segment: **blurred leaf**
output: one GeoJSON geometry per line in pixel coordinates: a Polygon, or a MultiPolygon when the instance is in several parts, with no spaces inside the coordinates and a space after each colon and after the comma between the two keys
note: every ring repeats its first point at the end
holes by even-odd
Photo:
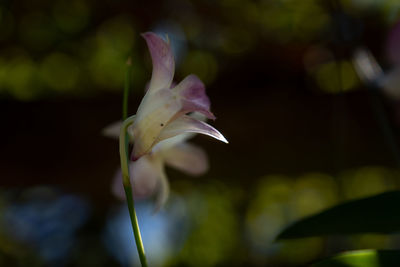
{"type": "Polygon", "coordinates": [[[316,267],[378,267],[380,266],[385,267],[394,266],[399,266],[400,258],[400,251],[395,251],[385,250],[381,251],[375,250],[362,250],[356,251],[343,253],[329,259],[324,260],[311,266],[316,267]]]}
{"type": "Polygon", "coordinates": [[[341,204],[317,214],[303,219],[294,223],[278,235],[278,239],[285,239],[327,235],[365,233],[391,233],[396,231],[400,231],[400,215],[397,204],[400,203],[400,191],[392,191],[370,197],[356,200],[341,204]]]}

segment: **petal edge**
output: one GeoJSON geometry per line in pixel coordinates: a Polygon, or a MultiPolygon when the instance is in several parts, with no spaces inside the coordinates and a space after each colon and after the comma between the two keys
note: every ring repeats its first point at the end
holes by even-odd
{"type": "Polygon", "coordinates": [[[147,32],[142,34],[142,36],[145,40],[147,44],[152,60],[153,68],[152,75],[149,86],[149,91],[156,91],[163,88],[170,88],[173,79],[175,68],[175,64],[173,55],[172,50],[169,44],[156,34],[151,32],[147,32]]]}
{"type": "Polygon", "coordinates": [[[210,125],[204,122],[194,119],[189,116],[185,115],[178,118],[167,125],[160,133],[157,139],[157,142],[185,133],[197,133],[207,135],[225,143],[229,143],[226,139],[220,132],[210,125]]]}
{"type": "Polygon", "coordinates": [[[206,94],[205,87],[202,81],[195,75],[191,74],[181,81],[173,90],[180,96],[182,104],[182,110],[184,113],[193,112],[198,112],[204,115],[208,118],[214,120],[215,118],[214,114],[210,110],[210,100],[206,94]]]}

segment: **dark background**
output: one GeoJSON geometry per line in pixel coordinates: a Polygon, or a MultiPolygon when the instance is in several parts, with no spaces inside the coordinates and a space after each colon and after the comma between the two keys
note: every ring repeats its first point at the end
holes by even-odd
{"type": "Polygon", "coordinates": [[[167,169],[173,195],[162,216],[169,218],[171,250],[156,265],[289,265],[301,265],[349,248],[397,248],[396,236],[365,235],[348,238],[314,239],[274,244],[273,237],[289,222],[345,200],[398,188],[397,161],[397,144],[390,140],[391,135],[398,141],[399,113],[398,100],[389,97],[378,87],[369,87],[359,79],[352,62],[353,52],[360,47],[368,48],[387,72],[396,67],[387,50],[387,44],[399,17],[399,4],[394,1],[319,1],[315,0],[227,1],[105,1],[75,0],[4,1],[0,3],[0,148],[1,206],[3,210],[0,254],[1,262],[22,266],[50,264],[72,266],[107,266],[125,264],[108,247],[103,228],[120,202],[111,194],[110,185],[119,163],[117,141],[101,136],[104,127],[120,118],[126,59],[131,55],[133,63],[133,87],[129,105],[130,114],[134,114],[143,94],[143,89],[151,74],[150,56],[140,33],[150,31],[169,34],[177,59],[175,80],[179,81],[190,73],[197,74],[205,83],[217,120],[210,123],[225,135],[231,144],[224,145],[201,135],[192,140],[207,151],[211,168],[205,176],[193,179],[173,169],[167,169]],[[72,244],[63,255],[48,260],[41,251],[50,235],[46,230],[39,238],[29,236],[16,237],[19,227],[10,226],[10,216],[18,221],[24,221],[23,229],[40,221],[66,221],[75,210],[65,205],[65,211],[51,217],[42,216],[42,212],[65,195],[80,198],[74,205],[83,206],[81,223],[68,233],[72,244]],[[34,213],[26,217],[21,209],[33,206],[34,213]],[[179,218],[174,211],[177,205],[186,205],[179,218]],[[185,225],[183,233],[179,231],[181,223],[185,225]]]}

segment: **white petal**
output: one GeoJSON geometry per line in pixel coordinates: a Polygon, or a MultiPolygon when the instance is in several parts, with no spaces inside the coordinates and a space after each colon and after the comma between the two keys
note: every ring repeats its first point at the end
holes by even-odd
{"type": "Polygon", "coordinates": [[[168,149],[177,145],[184,142],[189,139],[196,135],[195,133],[184,133],[186,134],[182,134],[160,141],[162,142],[159,142],[153,147],[152,152],[163,151],[168,150],[168,149]]]}
{"type": "MultiPolygon", "coordinates": [[[[131,162],[129,166],[130,172],[130,178],[132,186],[134,197],[139,199],[142,198],[146,198],[150,196],[155,192],[161,176],[162,175],[160,166],[157,161],[153,160],[150,156],[144,156],[134,162],[131,162]]],[[[122,181],[122,175],[120,169],[115,176],[113,183],[112,190],[115,195],[121,199],[125,199],[125,195],[123,186],[122,181]]]]}
{"type": "Polygon", "coordinates": [[[130,129],[130,134],[133,138],[134,144],[133,156],[138,158],[146,153],[151,149],[160,133],[168,124],[171,119],[181,110],[181,103],[170,89],[162,89],[154,93],[147,93],[141,103],[138,110],[136,120],[130,129]]]}
{"type": "Polygon", "coordinates": [[[118,139],[120,134],[122,123],[121,121],[117,121],[105,127],[102,131],[102,133],[104,136],[113,138],[118,139]]]}
{"type": "Polygon", "coordinates": [[[210,136],[214,138],[223,142],[228,143],[224,136],[217,130],[208,124],[204,122],[194,119],[186,115],[178,118],[167,125],[161,132],[157,140],[157,142],[185,133],[198,133],[210,136]]]}
{"type": "MultiPolygon", "coordinates": [[[[174,137],[170,138],[167,139],[157,143],[153,148],[153,151],[164,150],[166,150],[181,143],[183,143],[187,140],[193,138],[196,134],[197,133],[189,132],[191,133],[186,133],[178,135],[174,137]]],[[[187,116],[189,116],[194,119],[201,121],[205,121],[206,120],[206,116],[202,114],[197,112],[194,112],[187,116]]]]}
{"type": "Polygon", "coordinates": [[[369,50],[361,48],[358,48],[354,54],[353,60],[355,68],[355,69],[363,82],[369,83],[373,83],[375,82],[383,76],[383,72],[381,68],[372,54],[369,50]]]}
{"type": "Polygon", "coordinates": [[[171,148],[166,151],[164,157],[166,164],[167,164],[184,172],[191,175],[200,175],[204,173],[208,170],[208,161],[207,156],[203,149],[194,145],[186,143],[182,143],[171,148]]]}

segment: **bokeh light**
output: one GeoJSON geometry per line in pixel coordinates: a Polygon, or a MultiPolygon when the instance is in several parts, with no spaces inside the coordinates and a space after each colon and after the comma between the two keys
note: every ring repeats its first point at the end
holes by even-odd
{"type": "Polygon", "coordinates": [[[140,102],[152,71],[151,59],[141,33],[151,31],[169,39],[176,59],[175,83],[194,73],[204,82],[212,109],[219,119],[210,123],[221,131],[231,143],[226,147],[201,137],[193,140],[208,152],[210,171],[203,176],[192,179],[167,168],[171,189],[170,199],[159,213],[153,214],[153,199],[136,202],[144,242],[151,266],[293,266],[306,265],[340,251],[365,248],[400,249],[399,235],[364,234],[276,241],[277,234],[294,222],[346,201],[400,189],[397,151],[399,146],[400,90],[400,3],[396,0],[259,0],[255,1],[237,0],[210,1],[198,0],[143,1],[139,2],[73,0],[9,1],[0,2],[0,109],[2,121],[0,144],[1,179],[0,198],[0,266],[131,266],[138,263],[126,206],[111,194],[112,176],[119,163],[117,142],[101,136],[102,129],[111,122],[120,120],[127,59],[132,63],[132,86],[129,98],[129,114],[134,114],[140,102]],[[358,51],[365,51],[363,59],[373,63],[376,71],[363,76],[371,64],[355,60],[358,51]]]}

